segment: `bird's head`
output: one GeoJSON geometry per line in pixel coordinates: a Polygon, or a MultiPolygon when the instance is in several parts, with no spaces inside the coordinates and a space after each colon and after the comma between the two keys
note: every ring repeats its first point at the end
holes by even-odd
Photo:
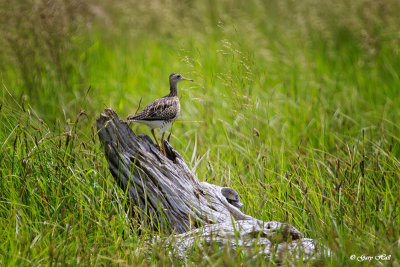
{"type": "Polygon", "coordinates": [[[183,77],[181,74],[177,73],[174,73],[170,74],[169,78],[170,84],[176,84],[181,81],[185,80],[188,81],[192,81],[193,83],[193,80],[183,77]]]}

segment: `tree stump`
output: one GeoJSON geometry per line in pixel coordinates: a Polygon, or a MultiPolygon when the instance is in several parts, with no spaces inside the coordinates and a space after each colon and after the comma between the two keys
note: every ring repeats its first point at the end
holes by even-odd
{"type": "Polygon", "coordinates": [[[207,243],[227,244],[233,248],[238,247],[253,247],[260,244],[261,252],[268,258],[273,251],[278,255],[288,252],[297,257],[312,258],[319,254],[318,242],[306,238],[295,228],[289,224],[272,221],[268,222],[263,222],[241,212],[242,204],[238,194],[234,189],[202,182],[192,173],[178,152],[165,140],[166,156],[162,154],[158,148],[147,135],[140,134],[136,136],[126,122],[120,120],[117,114],[111,109],[106,109],[97,120],[98,135],[105,149],[105,154],[111,173],[119,185],[129,196],[130,205],[134,206],[142,221],[159,231],[170,234],[177,255],[184,256],[196,242],[207,243]]]}

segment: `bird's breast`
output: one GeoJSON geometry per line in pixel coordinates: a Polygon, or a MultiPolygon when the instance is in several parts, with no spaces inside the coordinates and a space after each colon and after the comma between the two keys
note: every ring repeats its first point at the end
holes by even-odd
{"type": "Polygon", "coordinates": [[[180,103],[178,99],[177,105],[177,109],[176,118],[179,117],[181,109],[180,103]]]}

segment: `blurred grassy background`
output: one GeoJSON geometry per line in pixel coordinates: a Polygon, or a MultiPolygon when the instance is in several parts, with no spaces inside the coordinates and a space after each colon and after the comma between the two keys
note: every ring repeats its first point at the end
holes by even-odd
{"type": "MultiPolygon", "coordinates": [[[[391,264],[399,264],[399,182],[400,56],[400,2],[395,0],[379,1],[358,0],[354,1],[235,1],[132,1],[56,0],[1,1],[0,5],[1,115],[0,128],[0,239],[5,241],[0,246],[0,263],[5,265],[26,264],[45,265],[55,263],[78,264],[184,264],[170,256],[165,249],[155,247],[153,255],[143,255],[138,234],[129,228],[129,219],[124,211],[124,197],[110,175],[95,133],[94,120],[107,105],[124,117],[135,112],[140,101],[145,104],[168,93],[168,74],[179,71],[196,83],[181,83],[179,89],[182,99],[182,115],[173,127],[172,144],[182,155],[201,180],[232,187],[238,191],[245,205],[244,212],[261,220],[274,220],[291,223],[308,237],[318,239],[333,250],[334,258],[323,263],[334,265],[357,264],[349,259],[350,255],[392,254],[391,264]]],[[[191,259],[193,263],[229,265],[262,263],[240,254],[232,255],[201,248],[191,259]]],[[[134,131],[150,133],[145,126],[133,125],[134,131]]]]}

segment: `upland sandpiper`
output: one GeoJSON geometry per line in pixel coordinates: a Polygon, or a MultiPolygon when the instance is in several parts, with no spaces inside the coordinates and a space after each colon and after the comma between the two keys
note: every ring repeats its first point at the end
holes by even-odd
{"type": "Polygon", "coordinates": [[[145,107],[140,113],[130,116],[128,116],[127,121],[131,121],[141,123],[146,125],[151,128],[151,132],[158,146],[161,148],[155,135],[154,129],[159,128],[162,134],[161,141],[163,145],[163,141],[165,132],[172,124],[178,117],[180,113],[180,103],[177,92],[177,83],[184,80],[191,81],[193,82],[193,80],[184,77],[178,73],[172,73],[169,77],[170,89],[170,93],[167,95],[154,101],[145,107]]]}

